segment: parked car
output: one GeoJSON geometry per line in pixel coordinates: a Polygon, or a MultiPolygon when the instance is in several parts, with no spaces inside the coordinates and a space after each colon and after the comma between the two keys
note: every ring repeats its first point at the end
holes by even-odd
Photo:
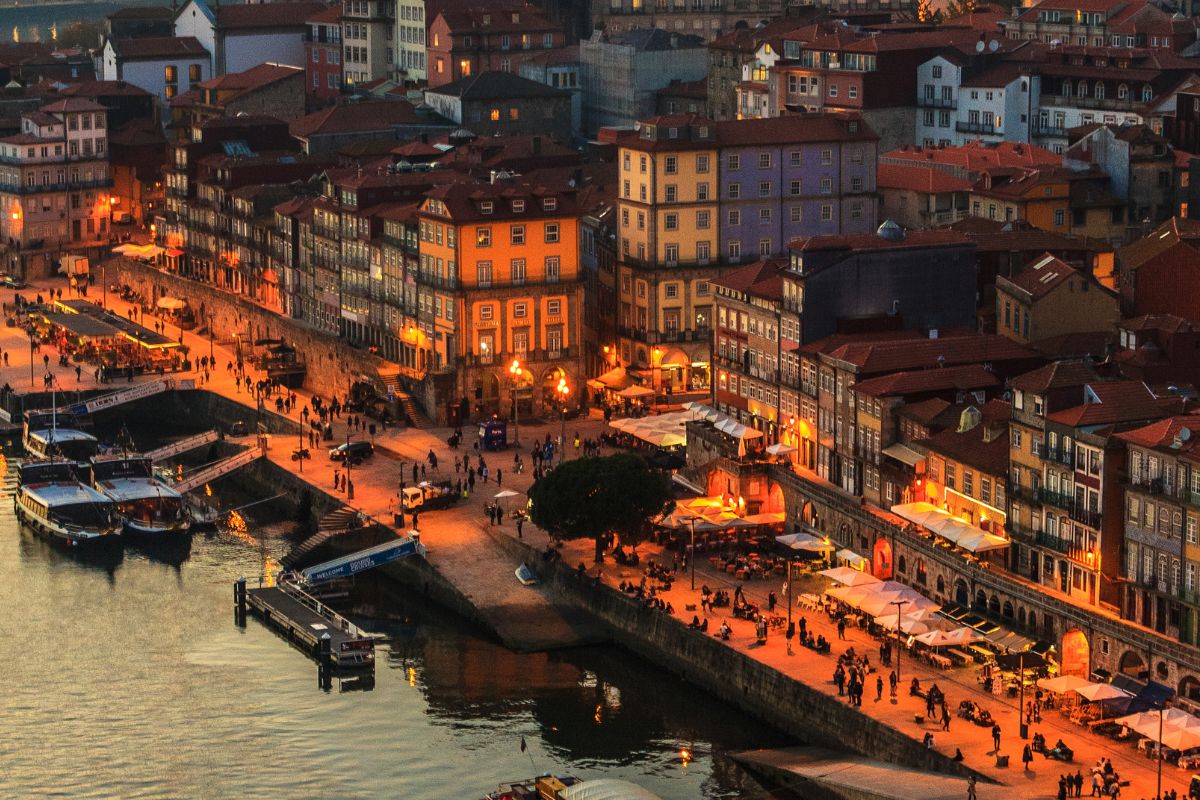
{"type": "Polygon", "coordinates": [[[373,454],[373,446],[370,442],[362,441],[358,441],[341,444],[329,450],[330,461],[344,462],[348,461],[352,464],[357,464],[369,457],[373,454]]]}

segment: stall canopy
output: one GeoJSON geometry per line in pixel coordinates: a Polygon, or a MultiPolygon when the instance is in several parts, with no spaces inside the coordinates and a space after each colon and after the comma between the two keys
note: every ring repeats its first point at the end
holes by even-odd
{"type": "Polygon", "coordinates": [[[821,571],[820,574],[846,586],[856,586],[880,582],[879,579],[867,573],[848,567],[843,566],[821,571]]]}
{"type": "Polygon", "coordinates": [[[1088,683],[1073,690],[1086,700],[1093,701],[1113,700],[1132,697],[1130,693],[1109,683],[1088,683]]]}
{"type": "Polygon", "coordinates": [[[881,453],[909,466],[915,466],[925,460],[925,456],[904,444],[899,443],[895,443],[883,449],[881,453]]]}
{"type": "Polygon", "coordinates": [[[631,385],[617,392],[617,395],[626,399],[638,399],[654,395],[654,390],[643,387],[631,385]]]}
{"type": "Polygon", "coordinates": [[[179,310],[185,308],[188,304],[186,300],[169,296],[164,296],[159,298],[156,305],[160,308],[168,310],[179,310]]]}
{"type": "Polygon", "coordinates": [[[810,552],[831,552],[835,549],[833,545],[827,543],[817,537],[807,533],[794,533],[775,537],[776,541],[794,550],[802,550],[810,552]]]}
{"type": "Polygon", "coordinates": [[[962,548],[973,553],[1005,548],[1009,545],[1008,540],[985,531],[951,515],[927,502],[916,502],[891,506],[891,511],[909,521],[924,527],[962,548]]]}
{"type": "Polygon", "coordinates": [[[630,386],[632,382],[627,373],[624,367],[618,366],[592,380],[588,380],[588,385],[593,388],[619,391],[630,386]]]}
{"type": "Polygon", "coordinates": [[[114,254],[123,255],[127,257],[145,260],[150,260],[166,251],[162,248],[152,244],[140,245],[129,243],[114,247],[112,251],[114,254]]]}
{"type": "Polygon", "coordinates": [[[49,313],[40,315],[49,325],[60,327],[79,339],[98,339],[111,338],[121,335],[115,327],[95,318],[74,314],[49,313]]]}
{"type": "Polygon", "coordinates": [[[777,443],[767,447],[765,451],[771,455],[785,455],[796,451],[796,447],[781,443],[777,443]]]}
{"type": "Polygon", "coordinates": [[[837,558],[846,562],[850,565],[860,568],[864,568],[869,563],[867,559],[853,551],[848,549],[843,549],[836,552],[837,558]]]}
{"type": "Polygon", "coordinates": [[[1053,678],[1045,678],[1038,680],[1037,685],[1040,689],[1056,694],[1064,694],[1085,687],[1094,685],[1084,679],[1073,675],[1063,675],[1053,678]]]}

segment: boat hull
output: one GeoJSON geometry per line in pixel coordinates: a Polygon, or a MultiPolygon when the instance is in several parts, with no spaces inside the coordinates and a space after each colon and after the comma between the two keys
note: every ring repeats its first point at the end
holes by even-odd
{"type": "Polygon", "coordinates": [[[190,536],[193,527],[190,520],[181,521],[171,525],[162,525],[138,520],[126,519],[123,524],[122,531],[125,537],[137,541],[150,543],[160,541],[170,541],[182,539],[190,536]]]}
{"type": "Polygon", "coordinates": [[[97,529],[93,531],[68,531],[62,526],[28,510],[18,502],[15,502],[16,515],[19,521],[40,537],[63,549],[77,551],[90,551],[121,547],[120,529],[97,529]]]}

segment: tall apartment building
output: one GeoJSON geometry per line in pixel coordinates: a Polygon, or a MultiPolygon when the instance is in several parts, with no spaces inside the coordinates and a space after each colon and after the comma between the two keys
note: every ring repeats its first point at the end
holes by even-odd
{"type": "Polygon", "coordinates": [[[496,8],[481,6],[443,10],[432,19],[429,27],[426,75],[429,88],[434,88],[467,77],[489,71],[518,73],[522,63],[546,51],[564,48],[568,40],[562,28],[550,20],[534,5],[510,6],[496,8]]]}
{"type": "Polygon", "coordinates": [[[341,10],[335,5],[307,17],[308,30],[305,40],[305,53],[306,91],[310,107],[335,102],[341,93],[343,83],[342,66],[342,37],[341,10]]]}
{"type": "Polygon", "coordinates": [[[421,83],[427,79],[426,65],[427,25],[426,0],[396,0],[395,39],[394,48],[397,76],[408,83],[421,83]]]}
{"type": "Polygon", "coordinates": [[[712,281],[726,266],[784,253],[791,239],[825,233],[865,233],[875,230],[875,173],[877,136],[858,116],[811,115],[762,120],[713,121],[693,114],[645,119],[635,131],[614,135],[619,149],[618,232],[619,245],[618,306],[619,351],[623,362],[652,370],[656,386],[676,392],[708,392],[710,386],[709,343],[713,321],[712,281]]]}
{"type": "Polygon", "coordinates": [[[53,262],[63,251],[100,244],[108,239],[111,211],[108,188],[112,183],[109,170],[107,108],[86,98],[67,98],[48,104],[38,110],[21,114],[20,132],[0,139],[0,246],[4,253],[4,267],[19,276],[51,275],[53,262]]]}
{"type": "Polygon", "coordinates": [[[374,80],[392,77],[396,73],[395,54],[395,24],[396,0],[342,0],[342,10],[343,78],[345,85],[352,86],[374,80]]]}
{"type": "Polygon", "coordinates": [[[783,15],[786,4],[780,0],[694,0],[589,0],[591,21],[590,30],[624,31],[639,28],[653,27],[676,33],[697,35],[708,41],[731,31],[740,25],[751,29],[764,20],[770,20],[783,15]]]}
{"type": "Polygon", "coordinates": [[[516,405],[523,414],[555,418],[563,407],[576,408],[582,399],[585,375],[581,343],[583,285],[580,267],[579,208],[575,191],[498,178],[486,183],[440,185],[428,193],[419,212],[421,250],[416,284],[425,288],[418,303],[429,319],[422,326],[432,354],[432,368],[452,370],[456,377],[455,392],[437,401],[438,415],[454,416],[450,407],[466,396],[475,418],[496,413],[507,415],[516,405]],[[570,391],[565,399],[556,392],[561,379],[570,391]],[[515,360],[519,371],[510,371],[515,360]]]}

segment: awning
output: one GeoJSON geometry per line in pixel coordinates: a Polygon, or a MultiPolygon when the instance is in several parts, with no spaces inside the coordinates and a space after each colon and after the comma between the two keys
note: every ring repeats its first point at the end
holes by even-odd
{"type": "Polygon", "coordinates": [[[869,563],[867,559],[853,551],[848,549],[843,549],[836,552],[836,557],[841,560],[844,560],[853,565],[865,565],[869,563]]]}
{"type": "Polygon", "coordinates": [[[1006,547],[1010,544],[1007,539],[987,532],[951,515],[927,502],[912,503],[893,505],[890,510],[894,513],[909,521],[924,527],[962,548],[972,553],[988,551],[1006,547]]]}
{"type": "Polygon", "coordinates": [[[882,450],[883,454],[909,466],[914,466],[924,461],[925,456],[904,444],[898,443],[890,445],[882,450]]]}
{"type": "Polygon", "coordinates": [[[174,248],[166,250],[166,255],[171,258],[177,258],[183,255],[184,251],[177,249],[174,248]]]}
{"type": "Polygon", "coordinates": [[[590,385],[598,385],[601,387],[616,390],[626,389],[632,382],[627,373],[625,368],[618,366],[604,373],[588,383],[590,385]]]}
{"type": "Polygon", "coordinates": [[[781,524],[785,522],[785,514],[782,512],[764,512],[758,514],[748,515],[743,519],[747,522],[756,525],[781,524]]]}
{"type": "Polygon", "coordinates": [[[796,451],[796,447],[782,443],[777,443],[767,447],[766,452],[771,455],[785,455],[796,451]]]}
{"type": "Polygon", "coordinates": [[[1096,701],[1113,700],[1132,697],[1130,693],[1109,683],[1086,683],[1081,686],[1075,687],[1074,691],[1088,701],[1096,701]]]}
{"type": "Polygon", "coordinates": [[[846,586],[855,586],[875,583],[880,581],[872,575],[852,568],[843,566],[825,570],[818,573],[846,586]]]}
{"type": "Polygon", "coordinates": [[[617,392],[618,396],[628,399],[636,399],[654,395],[654,391],[640,386],[629,386],[617,392]]]}
{"type": "Polygon", "coordinates": [[[1095,685],[1082,678],[1072,675],[1064,675],[1053,678],[1046,678],[1040,679],[1037,683],[1038,688],[1057,694],[1064,694],[1085,687],[1089,687],[1095,685]]]}
{"type": "Polygon", "coordinates": [[[776,537],[776,541],[794,550],[802,550],[812,552],[831,552],[836,548],[811,534],[803,533],[795,533],[776,537]]]}

